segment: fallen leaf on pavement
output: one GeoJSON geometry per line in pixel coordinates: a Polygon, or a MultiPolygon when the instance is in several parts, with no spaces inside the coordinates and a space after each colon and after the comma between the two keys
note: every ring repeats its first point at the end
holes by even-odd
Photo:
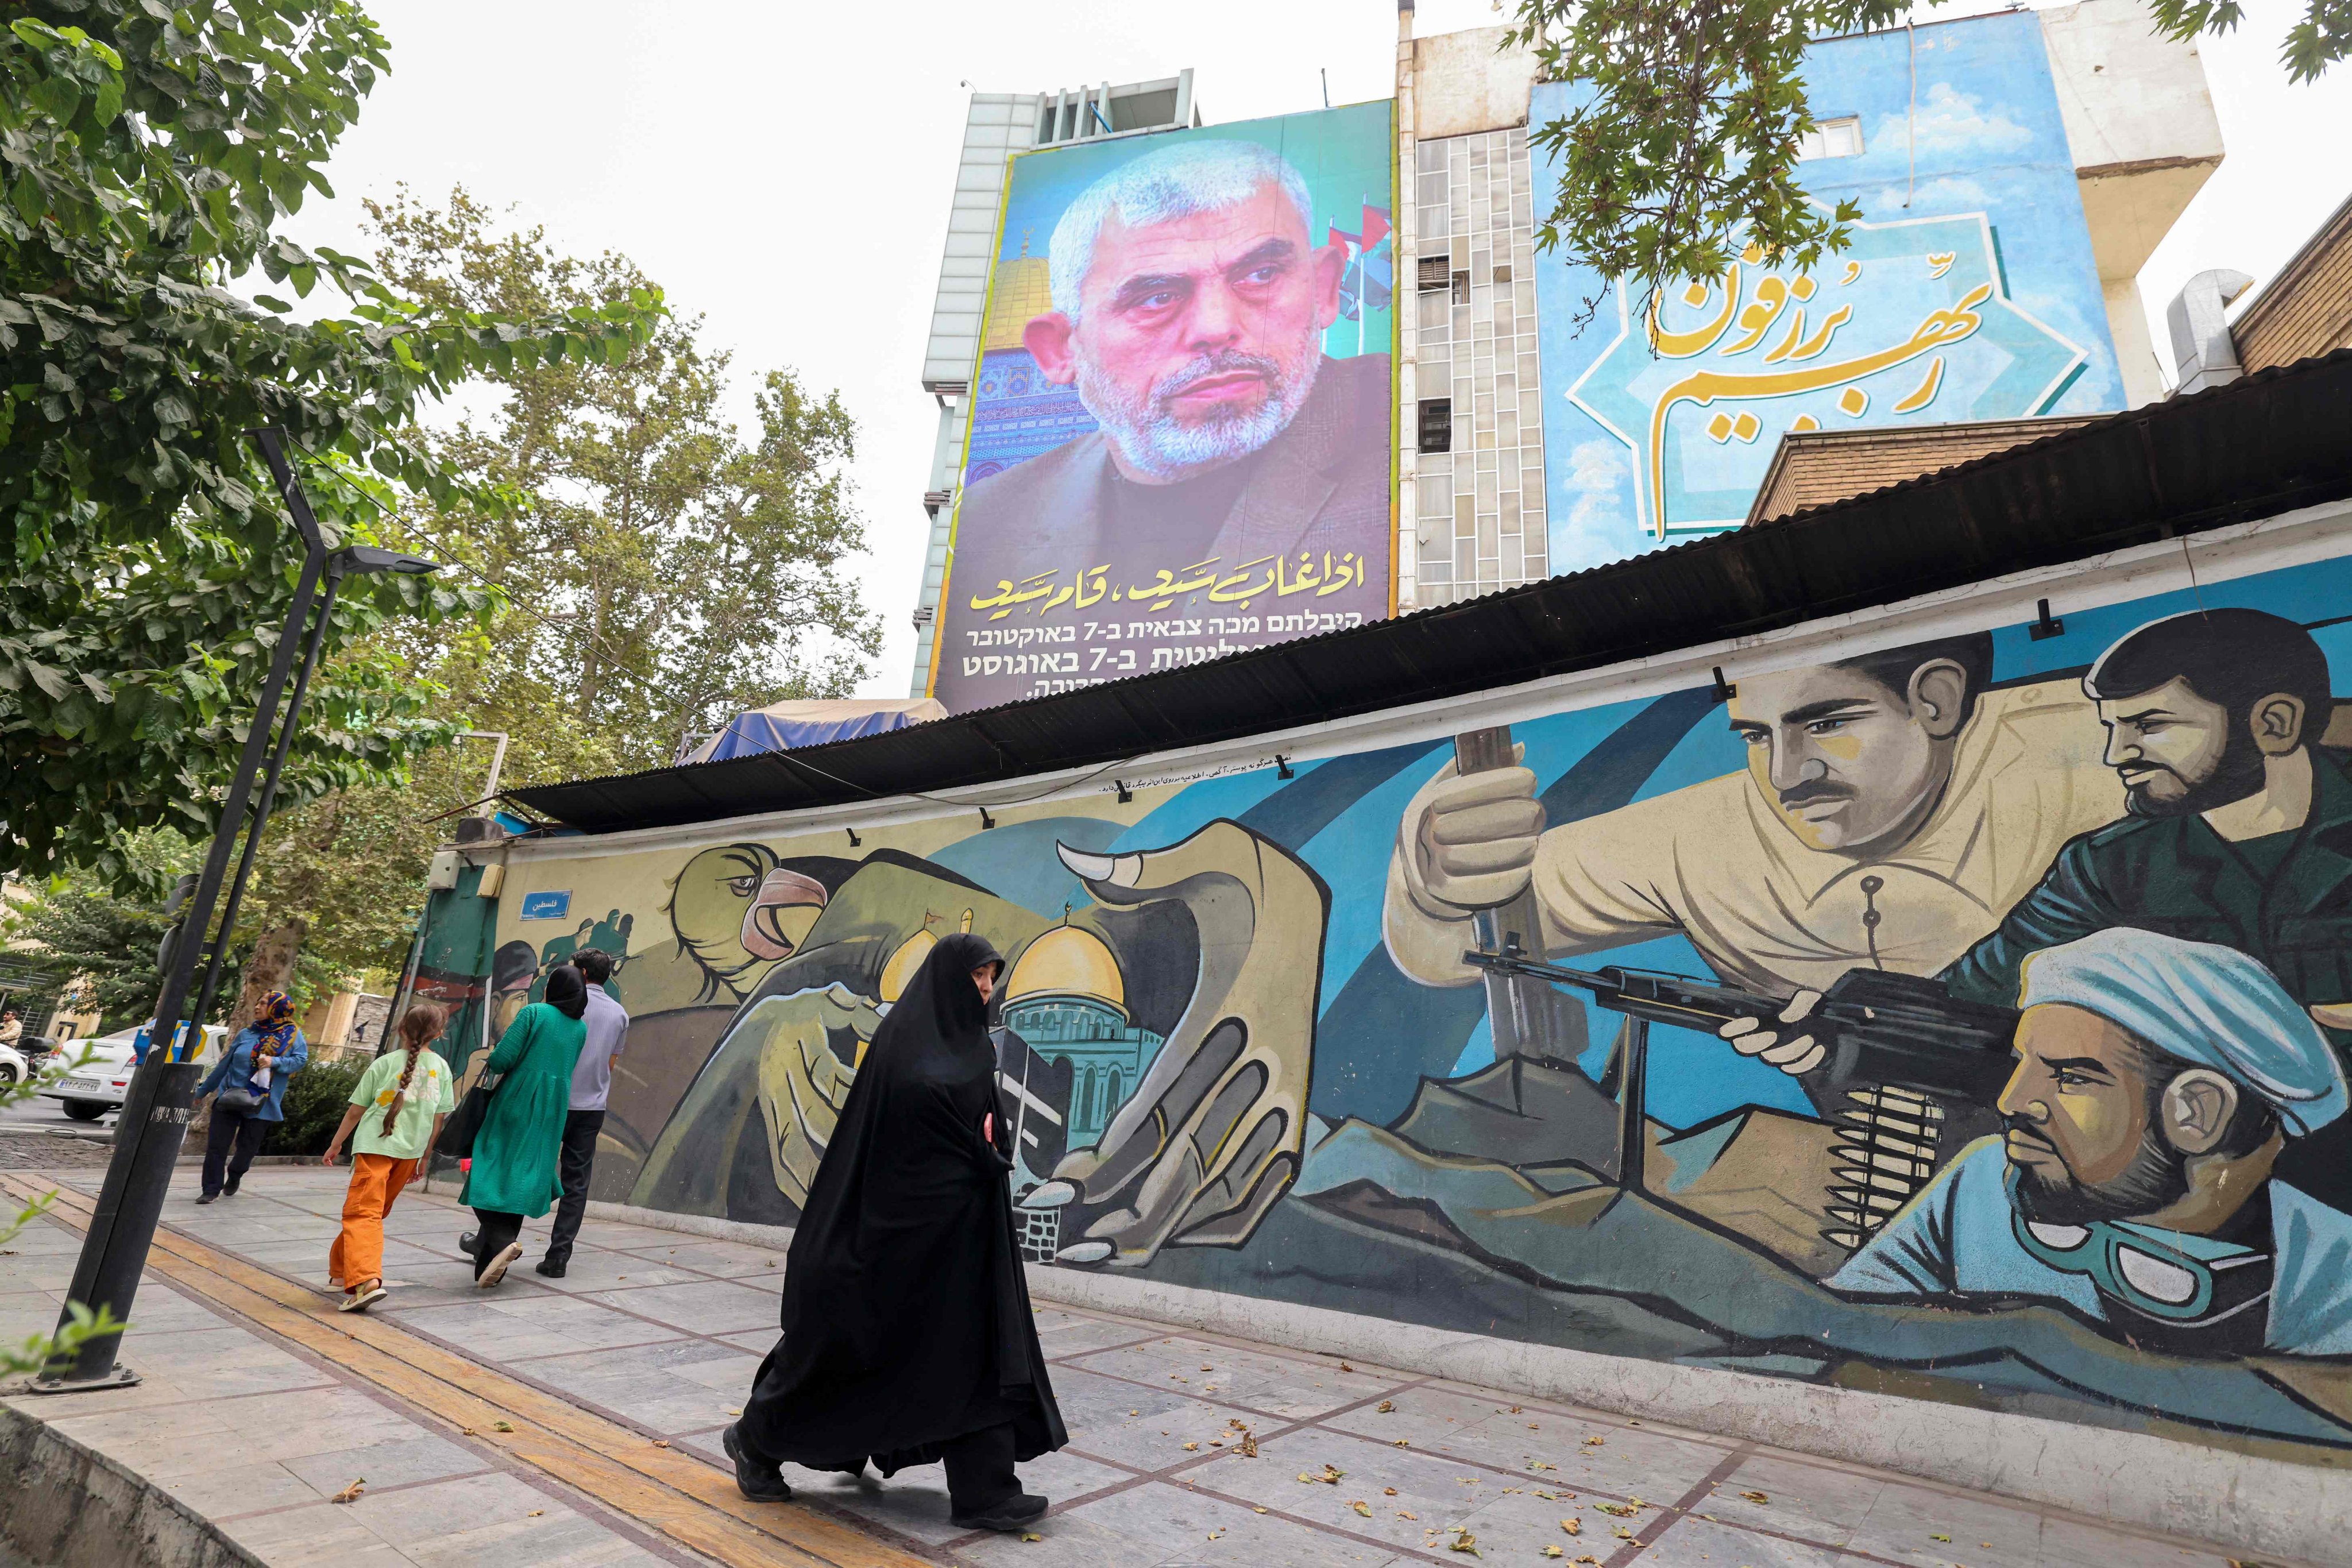
{"type": "Polygon", "coordinates": [[[1410,1444],[1408,1440],[1400,1438],[1392,1441],[1392,1445],[1402,1448],[1410,1447],[1410,1444]]]}
{"type": "Polygon", "coordinates": [[[1370,1504],[1362,1500],[1353,1500],[1349,1505],[1350,1509],[1363,1518],[1369,1518],[1372,1516],[1370,1504]]]}
{"type": "Polygon", "coordinates": [[[1254,1436],[1245,1433],[1236,1451],[1243,1457],[1252,1458],[1259,1457],[1258,1445],[1254,1436]]]}
{"type": "Polygon", "coordinates": [[[504,1420],[500,1420],[493,1422],[493,1431],[510,1434],[516,1430],[512,1424],[504,1420]]]}
{"type": "Polygon", "coordinates": [[[1185,1451],[1197,1451],[1200,1446],[1197,1441],[1188,1441],[1181,1446],[1185,1451]]]}
{"type": "Polygon", "coordinates": [[[1930,1539],[1944,1542],[1949,1542],[1951,1538],[1948,1534],[1937,1533],[1931,1533],[1930,1539]]]}
{"type": "Polygon", "coordinates": [[[1340,1370],[1344,1373],[1352,1373],[1356,1370],[1348,1363],[1343,1361],[1340,1364],[1340,1370]]]}
{"type": "Polygon", "coordinates": [[[1759,1490],[1743,1490],[1739,1495],[1748,1500],[1759,1504],[1768,1504],[1770,1500],[1768,1493],[1759,1490]]]}
{"type": "Polygon", "coordinates": [[[1612,1534],[1617,1538],[1629,1540],[1633,1539],[1633,1532],[1625,1525],[1620,1524],[1612,1527],[1612,1534]]]}
{"type": "Polygon", "coordinates": [[[356,1500],[364,1491],[364,1479],[356,1479],[346,1487],[332,1496],[330,1500],[334,1503],[348,1504],[356,1500]]]}
{"type": "Polygon", "coordinates": [[[1023,1532],[1021,1539],[1024,1543],[1040,1542],[1044,1538],[1039,1534],[1033,1532],[1023,1532]]]}
{"type": "Polygon", "coordinates": [[[1544,1461],[1530,1459],[1528,1463],[1528,1468],[1533,1470],[1556,1471],[1557,1466],[1544,1461]]]}
{"type": "Polygon", "coordinates": [[[1463,1531],[1448,1545],[1449,1551],[1474,1555],[1483,1555],[1477,1552],[1475,1536],[1466,1531],[1463,1531]]]}
{"type": "Polygon", "coordinates": [[[1409,1510],[1397,1510],[1397,1517],[1411,1521],[1418,1521],[1418,1515],[1409,1510]]]}
{"type": "Polygon", "coordinates": [[[526,1517],[532,1518],[541,1517],[545,1514],[545,1510],[533,1510],[527,1512],[526,1517]]]}
{"type": "Polygon", "coordinates": [[[1565,1556],[1564,1549],[1556,1544],[1545,1546],[1542,1550],[1542,1554],[1548,1558],[1557,1559],[1565,1556]]]}
{"type": "Polygon", "coordinates": [[[1564,1531],[1571,1536],[1580,1535],[1581,1528],[1580,1518],[1570,1518],[1559,1521],[1564,1531]]]}
{"type": "Polygon", "coordinates": [[[655,1439],[651,1444],[654,1447],[668,1449],[671,1446],[667,1440],[660,1439],[655,1439]]]}
{"type": "Polygon", "coordinates": [[[1602,1501],[1592,1505],[1604,1512],[1621,1518],[1631,1517],[1638,1511],[1636,1505],[1613,1503],[1602,1501]]]}
{"type": "Polygon", "coordinates": [[[1383,1489],[1384,1495],[1389,1496],[1394,1496],[1399,1495],[1398,1489],[1392,1487],[1383,1489]]]}
{"type": "Polygon", "coordinates": [[[1253,1505],[1253,1512],[1259,1514],[1265,1514],[1268,1511],[1265,1507],[1261,1506],[1253,1505]]]}

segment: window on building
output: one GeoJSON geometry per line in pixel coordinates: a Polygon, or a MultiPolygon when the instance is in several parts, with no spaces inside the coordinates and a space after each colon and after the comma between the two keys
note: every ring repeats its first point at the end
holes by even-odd
{"type": "Polygon", "coordinates": [[[1418,404],[1418,451],[1428,454],[1445,453],[1452,451],[1453,407],[1451,399],[1424,399],[1418,404]]]}
{"type": "Polygon", "coordinates": [[[1801,160],[1859,156],[1864,150],[1861,123],[1857,116],[1845,116],[1818,121],[1814,129],[1800,137],[1799,156],[1801,160]]]}
{"type": "Polygon", "coordinates": [[[1451,303],[1457,305],[1467,305],[1470,301],[1470,273],[1466,270],[1457,270],[1451,274],[1451,303]]]}
{"type": "Polygon", "coordinates": [[[1449,257],[1444,254],[1424,256],[1418,259],[1418,289],[1423,292],[1436,292],[1447,290],[1450,283],[1449,257]]]}

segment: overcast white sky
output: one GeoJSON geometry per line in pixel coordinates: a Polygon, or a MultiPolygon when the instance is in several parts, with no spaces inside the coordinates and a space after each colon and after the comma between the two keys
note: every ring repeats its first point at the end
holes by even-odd
{"type": "MultiPolygon", "coordinates": [[[[1396,20],[1387,0],[1196,0],[1181,7],[1133,0],[910,0],[896,5],[826,5],[717,0],[655,6],[635,0],[367,0],[393,44],[393,67],[328,170],[341,199],[309,206],[288,229],[305,243],[360,248],[358,199],[404,183],[435,197],[457,182],[577,253],[622,250],[665,287],[676,310],[707,316],[706,342],[732,350],[740,389],[771,366],[794,366],[814,388],[838,388],[861,428],[855,476],[872,547],[858,570],[887,637],[862,693],[895,697],[907,689],[927,520],[919,503],[936,426],[935,406],[918,381],[970,81],[986,91],[1034,91],[1196,71],[1196,100],[1212,123],[1315,108],[1324,68],[1334,104],[1391,96],[1396,20]]],[[[2352,65],[2314,88],[2289,87],[2276,61],[2279,40],[2302,5],[2252,0],[2238,34],[2200,46],[2230,155],[2140,278],[2162,343],[2161,306],[2192,272],[2225,265],[2265,279],[2346,195],[2352,180],[2340,155],[2352,131],[2352,65]]],[[[1497,23],[1489,0],[1422,0],[1416,27],[1424,35],[1497,23]]],[[[2000,8],[1967,0],[1922,17],[2000,8]]]]}

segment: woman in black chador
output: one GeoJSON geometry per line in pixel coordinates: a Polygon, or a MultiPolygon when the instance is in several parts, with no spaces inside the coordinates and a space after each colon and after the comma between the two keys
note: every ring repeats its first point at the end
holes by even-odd
{"type": "Polygon", "coordinates": [[[857,1071],[791,1244],[782,1305],[782,1339],[763,1362],[740,1419],[722,1437],[742,1492],[756,1500],[789,1500],[781,1462],[857,1474],[869,1457],[884,1474],[943,1458],[956,1525],[1014,1530],[1043,1514],[1047,1500],[1022,1492],[1013,1465],[1064,1446],[1068,1438],[1049,1384],[1017,1251],[1008,1186],[1009,1136],[997,1098],[995,1053],[986,1030],[989,1002],[1004,961],[983,939],[964,932],[941,939],[882,1023],[857,1071]]]}

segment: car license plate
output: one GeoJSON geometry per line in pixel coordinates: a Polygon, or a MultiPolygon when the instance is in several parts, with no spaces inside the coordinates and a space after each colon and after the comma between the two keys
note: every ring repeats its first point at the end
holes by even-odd
{"type": "Polygon", "coordinates": [[[77,1078],[69,1078],[62,1080],[59,1087],[66,1089],[97,1089],[100,1086],[95,1080],[77,1078]]]}

